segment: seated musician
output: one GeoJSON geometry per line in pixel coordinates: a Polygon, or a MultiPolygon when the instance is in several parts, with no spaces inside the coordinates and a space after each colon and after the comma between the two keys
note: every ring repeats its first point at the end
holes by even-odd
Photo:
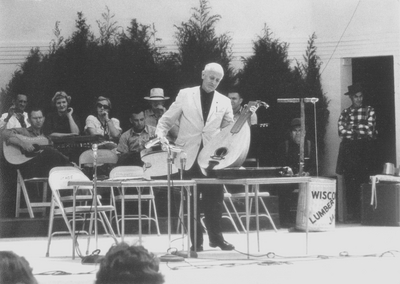
{"type": "MultiPolygon", "coordinates": [[[[33,176],[42,177],[47,177],[51,168],[58,166],[73,166],[69,163],[69,159],[57,150],[51,147],[52,141],[44,135],[42,129],[45,119],[43,112],[40,108],[33,108],[28,114],[28,119],[31,126],[27,128],[18,128],[8,129],[3,131],[3,138],[6,143],[11,146],[17,146],[21,151],[21,160],[20,169],[24,178],[35,177],[33,176]],[[37,145],[41,145],[41,151],[37,151],[37,145]]],[[[17,160],[19,158],[14,155],[13,159],[17,160]]],[[[8,151],[5,147],[4,151],[8,151]]]]}
{"type": "Polygon", "coordinates": [[[93,135],[102,136],[106,140],[110,140],[116,142],[118,142],[122,131],[119,120],[115,118],[110,118],[111,105],[111,101],[105,97],[101,96],[97,98],[96,105],[96,115],[89,115],[86,119],[84,130],[89,135],[93,135]]]}
{"type": "MultiPolygon", "coordinates": [[[[290,128],[287,133],[288,137],[284,142],[279,145],[278,150],[278,166],[286,166],[290,167],[295,175],[299,175],[299,160],[300,150],[301,128],[301,122],[300,118],[294,118],[291,122],[290,128]]],[[[303,175],[314,175],[316,170],[315,165],[315,157],[314,152],[312,149],[313,146],[310,140],[305,139],[304,144],[304,158],[303,175]]]]}
{"type": "Polygon", "coordinates": [[[0,130],[14,128],[18,128],[23,127],[25,128],[30,126],[28,119],[28,115],[25,111],[28,102],[27,95],[23,94],[19,94],[14,98],[12,106],[8,110],[8,112],[3,114],[0,118],[0,130]]]}
{"type": "Polygon", "coordinates": [[[138,107],[134,107],[131,112],[131,115],[129,120],[132,125],[131,129],[123,133],[120,138],[117,149],[117,151],[119,154],[119,158],[118,165],[135,165],[142,166],[143,162],[141,160],[140,153],[145,147],[146,142],[155,137],[155,127],[147,124],[145,118],[144,111],[138,107]]]}
{"type": "Polygon", "coordinates": [[[44,134],[53,137],[61,137],[80,134],[80,125],[78,117],[74,112],[73,108],[70,107],[71,100],[71,96],[67,95],[64,91],[57,91],[52,99],[52,105],[56,108],[56,112],[51,113],[46,116],[46,118],[43,129],[44,134]]]}
{"type": "MultiPolygon", "coordinates": [[[[228,92],[228,96],[231,101],[232,109],[233,109],[234,121],[236,121],[238,119],[242,112],[244,108],[243,104],[242,106],[243,100],[243,99],[241,95],[236,90],[232,90],[228,92]]],[[[249,124],[252,125],[256,125],[257,123],[257,114],[254,112],[253,112],[249,119],[249,124]]]]}
{"type": "MultiPolygon", "coordinates": [[[[166,111],[165,102],[170,98],[165,96],[164,97],[164,92],[162,88],[154,88],[150,90],[150,95],[143,98],[148,101],[150,105],[150,108],[145,110],[144,114],[146,125],[157,127],[158,122],[161,117],[166,111]]],[[[166,137],[170,142],[175,142],[179,131],[179,127],[176,122],[169,131],[166,137]]]]}
{"type": "MultiPolygon", "coordinates": [[[[301,122],[300,118],[294,118],[291,123],[287,133],[288,138],[278,146],[277,157],[277,166],[287,166],[291,168],[294,175],[299,175],[300,148],[301,130],[301,122]]],[[[297,194],[295,190],[299,187],[296,185],[281,185],[273,187],[278,188],[277,193],[279,197],[279,213],[281,225],[284,227],[290,227],[294,225],[296,216],[291,212],[291,208],[297,208],[297,194]]],[[[306,139],[304,142],[304,163],[302,175],[314,175],[316,170],[315,157],[311,141],[306,139]]]]}

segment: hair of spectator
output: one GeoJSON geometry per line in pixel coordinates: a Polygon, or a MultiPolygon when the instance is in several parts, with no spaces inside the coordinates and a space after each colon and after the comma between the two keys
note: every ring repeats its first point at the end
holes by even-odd
{"type": "Polygon", "coordinates": [[[26,94],[20,93],[18,93],[13,96],[13,100],[16,101],[18,100],[18,96],[23,95],[24,97],[25,95],[28,100],[28,95],[26,94]]]}
{"type": "Polygon", "coordinates": [[[71,96],[67,95],[67,93],[63,91],[59,91],[57,92],[56,92],[52,99],[52,102],[55,107],[57,100],[64,98],[65,98],[69,106],[71,101],[71,96]]]}
{"type": "Polygon", "coordinates": [[[38,106],[34,106],[32,107],[31,107],[28,113],[28,117],[31,118],[32,114],[32,112],[36,112],[41,111],[43,116],[44,116],[44,113],[43,108],[42,108],[38,106]]]}
{"type": "Polygon", "coordinates": [[[99,96],[96,101],[96,104],[100,102],[101,101],[107,100],[105,101],[107,101],[110,108],[111,110],[112,106],[111,102],[109,98],[103,96],[99,96]]]}
{"type": "Polygon", "coordinates": [[[131,107],[130,115],[132,116],[133,114],[137,114],[135,115],[142,113],[140,112],[144,112],[144,110],[142,106],[138,105],[135,105],[131,107]]]}
{"type": "Polygon", "coordinates": [[[32,269],[30,266],[28,261],[23,257],[18,256],[18,255],[11,251],[0,251],[0,283],[15,284],[21,284],[19,283],[28,284],[36,284],[38,283],[32,273],[32,269]]]}
{"type": "Polygon", "coordinates": [[[159,261],[157,257],[142,246],[131,246],[125,243],[120,243],[111,247],[105,256],[100,265],[99,271],[97,272],[95,284],[111,284],[115,283],[124,284],[132,283],[143,284],[160,284],[164,283],[164,277],[159,271],[159,261]]]}

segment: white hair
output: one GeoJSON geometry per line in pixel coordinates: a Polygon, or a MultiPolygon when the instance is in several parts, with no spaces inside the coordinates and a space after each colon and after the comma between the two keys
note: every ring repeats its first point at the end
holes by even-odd
{"type": "Polygon", "coordinates": [[[223,77],[224,75],[224,71],[221,65],[217,63],[210,63],[206,65],[203,71],[204,72],[208,71],[212,71],[222,74],[223,77]]]}

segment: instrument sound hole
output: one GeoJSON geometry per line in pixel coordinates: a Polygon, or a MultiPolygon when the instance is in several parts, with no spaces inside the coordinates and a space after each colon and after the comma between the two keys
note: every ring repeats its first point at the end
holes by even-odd
{"type": "Polygon", "coordinates": [[[215,152],[213,156],[211,156],[211,158],[220,160],[225,158],[223,157],[226,156],[227,152],[227,148],[223,147],[222,148],[218,148],[215,152]]]}

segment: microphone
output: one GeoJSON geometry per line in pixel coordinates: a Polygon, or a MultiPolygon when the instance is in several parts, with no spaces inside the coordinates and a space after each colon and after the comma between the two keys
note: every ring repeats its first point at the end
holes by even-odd
{"type": "Polygon", "coordinates": [[[314,104],[319,101],[319,99],[314,97],[310,98],[304,98],[304,102],[307,103],[313,103],[314,104]]]}
{"type": "Polygon", "coordinates": [[[183,151],[182,151],[180,155],[181,170],[185,170],[187,157],[187,153],[183,151]]]}
{"type": "Polygon", "coordinates": [[[147,149],[152,147],[156,145],[161,142],[161,138],[159,137],[152,139],[145,143],[145,148],[147,149]]]}

